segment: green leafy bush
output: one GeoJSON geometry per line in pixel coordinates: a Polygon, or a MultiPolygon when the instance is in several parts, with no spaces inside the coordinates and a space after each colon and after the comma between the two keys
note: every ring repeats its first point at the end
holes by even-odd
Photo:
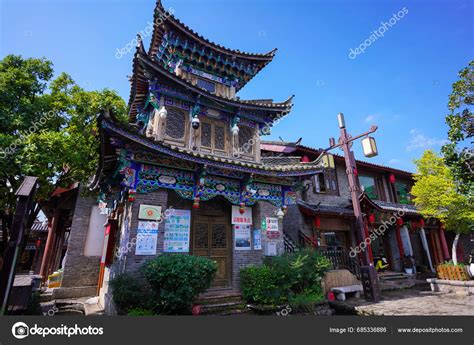
{"type": "Polygon", "coordinates": [[[145,304],[146,296],[141,290],[141,288],[136,279],[128,274],[124,273],[118,275],[111,280],[110,285],[112,289],[113,295],[113,300],[118,308],[120,312],[127,312],[132,309],[139,307],[145,304]]]}
{"type": "Polygon", "coordinates": [[[178,254],[164,254],[148,261],[143,265],[141,271],[151,286],[156,296],[157,307],[161,313],[173,314],[190,313],[193,301],[199,294],[209,288],[214,278],[217,268],[217,264],[212,260],[202,257],[178,254]]]}
{"type": "Polygon", "coordinates": [[[314,301],[322,298],[321,282],[325,273],[330,269],[330,263],[328,259],[316,251],[311,249],[306,249],[295,253],[287,254],[280,256],[266,258],[263,266],[257,267],[249,267],[241,270],[241,282],[243,297],[249,302],[259,304],[279,304],[293,300],[296,306],[305,301],[310,304],[314,301]]]}
{"type": "Polygon", "coordinates": [[[252,303],[277,305],[286,302],[287,291],[287,287],[278,285],[278,276],[275,269],[267,266],[260,266],[258,267],[253,266],[242,269],[240,272],[242,291],[243,296],[245,300],[252,303]]]}
{"type": "Polygon", "coordinates": [[[134,309],[130,309],[127,314],[129,316],[151,316],[155,315],[154,311],[152,310],[147,309],[143,308],[132,308],[134,309]]]}
{"type": "Polygon", "coordinates": [[[320,303],[320,302],[324,301],[324,296],[322,291],[318,292],[311,290],[298,294],[294,295],[289,298],[289,304],[293,311],[300,312],[309,312],[313,310],[316,304],[320,303]]]}

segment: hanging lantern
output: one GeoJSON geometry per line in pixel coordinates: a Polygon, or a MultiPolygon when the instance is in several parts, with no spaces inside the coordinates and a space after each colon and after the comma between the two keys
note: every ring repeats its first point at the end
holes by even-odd
{"type": "Polygon", "coordinates": [[[373,137],[371,137],[368,136],[361,140],[362,144],[363,152],[366,157],[370,158],[378,155],[378,152],[375,140],[373,137]]]}
{"type": "Polygon", "coordinates": [[[166,106],[162,106],[158,112],[158,114],[161,119],[165,119],[167,115],[167,109],[164,107],[166,106]]]}
{"type": "Polygon", "coordinates": [[[402,218],[398,218],[397,221],[397,225],[401,226],[405,223],[404,222],[402,218]]]}
{"type": "Polygon", "coordinates": [[[282,209],[279,209],[276,214],[277,217],[279,217],[277,218],[281,220],[284,216],[284,211],[283,213],[282,209]]]}
{"type": "Polygon", "coordinates": [[[200,201],[199,198],[194,198],[193,203],[193,209],[198,209],[200,205],[200,201]]]}
{"type": "Polygon", "coordinates": [[[356,176],[358,176],[358,169],[355,167],[353,170],[353,174],[356,176]]]}
{"type": "Polygon", "coordinates": [[[422,217],[419,221],[419,224],[420,228],[424,228],[425,224],[424,220],[422,217]]]}
{"type": "Polygon", "coordinates": [[[136,199],[136,190],[134,189],[130,189],[128,195],[128,201],[130,202],[134,202],[136,199]]]}
{"type": "Polygon", "coordinates": [[[233,126],[232,125],[231,131],[234,136],[238,135],[239,131],[239,128],[236,122],[233,126]]]}
{"type": "Polygon", "coordinates": [[[394,174],[390,174],[389,176],[389,180],[391,184],[394,184],[396,180],[395,177],[395,175],[394,174]]]}
{"type": "Polygon", "coordinates": [[[286,205],[284,205],[283,207],[282,205],[282,210],[285,216],[287,213],[288,209],[286,205]]]}
{"type": "Polygon", "coordinates": [[[314,226],[317,228],[319,228],[321,224],[321,222],[320,217],[315,217],[314,220],[314,226]]]}
{"type": "Polygon", "coordinates": [[[306,155],[302,157],[301,160],[302,163],[308,163],[309,161],[309,159],[306,155]]]}
{"type": "Polygon", "coordinates": [[[374,224],[375,222],[375,215],[373,214],[369,214],[368,219],[370,224],[374,224]]]}
{"type": "Polygon", "coordinates": [[[240,214],[244,214],[245,212],[245,204],[246,203],[242,202],[240,204],[239,210],[240,214]]]}
{"type": "Polygon", "coordinates": [[[191,122],[192,128],[196,130],[199,129],[200,123],[200,121],[198,117],[193,117],[191,122]]]}

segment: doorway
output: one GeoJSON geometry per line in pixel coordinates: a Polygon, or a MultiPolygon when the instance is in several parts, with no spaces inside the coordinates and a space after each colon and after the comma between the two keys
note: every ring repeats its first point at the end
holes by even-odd
{"type": "Polygon", "coordinates": [[[217,263],[217,270],[215,278],[211,287],[228,287],[231,283],[231,269],[232,265],[231,248],[232,238],[230,220],[230,215],[226,216],[209,215],[203,214],[199,211],[194,215],[193,228],[192,254],[196,256],[201,256],[209,258],[217,263]]]}

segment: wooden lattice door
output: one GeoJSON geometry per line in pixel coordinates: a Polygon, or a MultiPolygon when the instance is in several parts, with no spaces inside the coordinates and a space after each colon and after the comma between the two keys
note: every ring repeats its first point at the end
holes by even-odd
{"type": "Polygon", "coordinates": [[[193,255],[207,257],[213,260],[217,263],[217,271],[215,279],[212,286],[215,287],[229,286],[231,273],[231,237],[230,226],[226,217],[196,215],[194,219],[193,232],[193,255]]]}

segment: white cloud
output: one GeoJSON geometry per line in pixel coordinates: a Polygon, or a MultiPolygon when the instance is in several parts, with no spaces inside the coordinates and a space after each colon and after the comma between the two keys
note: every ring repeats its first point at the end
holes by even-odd
{"type": "Polygon", "coordinates": [[[388,162],[389,165],[397,165],[402,162],[398,159],[392,158],[394,159],[390,159],[388,162]]]}
{"type": "Polygon", "coordinates": [[[373,122],[375,119],[375,115],[370,115],[366,117],[365,120],[366,123],[373,123],[373,122]]]}
{"type": "Polygon", "coordinates": [[[409,143],[406,148],[407,151],[412,151],[418,149],[427,149],[433,147],[438,147],[444,145],[448,140],[435,138],[425,136],[420,130],[416,129],[411,129],[409,133],[411,137],[409,143]]]}

